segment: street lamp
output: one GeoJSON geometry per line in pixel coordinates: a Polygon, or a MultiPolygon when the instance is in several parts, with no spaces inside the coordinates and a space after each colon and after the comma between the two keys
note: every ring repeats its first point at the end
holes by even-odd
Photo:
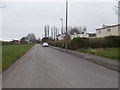
{"type": "Polygon", "coordinates": [[[68,32],[68,0],[66,0],[66,30],[65,43],[65,51],[67,51],[67,44],[68,32]]]}

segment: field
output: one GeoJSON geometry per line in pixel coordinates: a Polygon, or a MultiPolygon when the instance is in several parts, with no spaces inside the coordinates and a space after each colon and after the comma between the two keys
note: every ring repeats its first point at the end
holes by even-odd
{"type": "Polygon", "coordinates": [[[6,69],[9,65],[19,58],[33,46],[35,44],[21,44],[19,45],[3,45],[2,48],[2,70],[6,69]]]}
{"type": "Polygon", "coordinates": [[[91,54],[105,57],[113,59],[118,60],[118,55],[119,57],[118,53],[119,55],[118,50],[120,50],[120,48],[101,48],[99,49],[79,49],[78,51],[91,54]]]}

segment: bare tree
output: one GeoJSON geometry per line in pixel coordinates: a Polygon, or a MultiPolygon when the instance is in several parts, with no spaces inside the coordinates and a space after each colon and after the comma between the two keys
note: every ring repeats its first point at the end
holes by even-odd
{"type": "Polygon", "coordinates": [[[79,30],[79,32],[82,33],[82,27],[80,25],[79,30]]]}
{"type": "Polygon", "coordinates": [[[113,10],[114,10],[117,15],[120,15],[120,0],[116,0],[118,4],[119,5],[114,6],[113,10]]]}
{"type": "Polygon", "coordinates": [[[45,37],[47,37],[47,30],[45,25],[44,29],[45,37]]]}
{"type": "Polygon", "coordinates": [[[79,34],[80,34],[79,28],[75,27],[71,27],[69,31],[70,36],[71,35],[74,35],[74,33],[79,34]]]}
{"type": "Polygon", "coordinates": [[[49,25],[47,25],[47,37],[49,37],[49,25]]]}
{"type": "Polygon", "coordinates": [[[27,36],[28,39],[30,43],[36,43],[36,38],[34,34],[33,33],[29,33],[27,36]]]}
{"type": "Polygon", "coordinates": [[[23,44],[27,44],[29,41],[27,37],[22,37],[20,40],[21,43],[23,44]]]}
{"type": "Polygon", "coordinates": [[[0,8],[5,8],[6,7],[5,3],[1,2],[0,3],[0,8]]]}
{"type": "Polygon", "coordinates": [[[118,24],[120,24],[120,0],[118,3],[118,24]]]}
{"type": "Polygon", "coordinates": [[[54,41],[56,37],[55,32],[56,34],[56,28],[54,26],[54,41]]]}
{"type": "Polygon", "coordinates": [[[53,27],[51,27],[51,37],[53,40],[53,27]]]}
{"type": "Polygon", "coordinates": [[[83,26],[83,33],[86,34],[87,32],[87,27],[85,26],[83,26]]]}
{"type": "Polygon", "coordinates": [[[113,10],[114,10],[116,15],[118,15],[118,24],[120,24],[120,0],[116,0],[118,4],[119,5],[114,6],[113,10]]]}
{"type": "Polygon", "coordinates": [[[58,30],[58,36],[59,34],[59,28],[58,30]]]}
{"type": "Polygon", "coordinates": [[[56,29],[56,33],[55,34],[57,39],[58,29],[56,27],[55,31],[56,29]]]}
{"type": "Polygon", "coordinates": [[[50,29],[49,25],[46,25],[44,28],[45,37],[49,37],[49,27],[50,29]]]}

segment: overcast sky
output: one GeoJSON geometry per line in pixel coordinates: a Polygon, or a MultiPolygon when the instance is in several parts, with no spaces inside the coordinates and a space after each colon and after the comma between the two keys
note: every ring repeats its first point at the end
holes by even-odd
{"type": "MultiPolygon", "coordinates": [[[[0,13],[0,17],[3,16],[2,19],[0,18],[2,21],[2,31],[3,31],[2,35],[3,35],[2,39],[5,40],[19,39],[24,36],[25,36],[29,33],[34,33],[37,37],[38,38],[43,36],[44,32],[44,26],[46,25],[55,26],[59,28],[61,28],[61,21],[58,19],[63,18],[64,20],[64,27],[65,25],[65,3],[63,2],[22,2],[8,2],[3,4],[7,6],[7,7],[0,9],[1,12],[2,10],[2,13],[0,13]]],[[[114,11],[113,10],[114,5],[118,4],[115,2],[70,2],[69,5],[69,25],[72,26],[87,26],[88,33],[89,32],[95,32],[95,29],[101,27],[103,23],[104,24],[110,25],[113,24],[117,24],[118,22],[118,18],[114,11]]],[[[109,0],[105,0],[107,1],[109,0]]],[[[0,34],[1,35],[1,32],[0,34]]],[[[1,40],[1,37],[0,38],[1,40]]]]}

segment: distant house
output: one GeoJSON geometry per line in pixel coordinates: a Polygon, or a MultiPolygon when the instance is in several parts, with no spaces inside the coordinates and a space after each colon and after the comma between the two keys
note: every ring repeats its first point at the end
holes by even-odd
{"type": "Polygon", "coordinates": [[[52,38],[50,37],[43,37],[42,40],[42,42],[47,42],[52,40],[52,38]]]}
{"type": "Polygon", "coordinates": [[[71,38],[72,39],[78,37],[90,38],[89,37],[89,33],[84,33],[86,34],[82,33],[80,34],[75,34],[70,36],[71,38]]]}
{"type": "Polygon", "coordinates": [[[60,33],[58,36],[57,34],[57,40],[64,40],[65,34],[61,35],[60,33]]]}
{"type": "Polygon", "coordinates": [[[79,33],[81,34],[77,34],[71,35],[71,39],[78,37],[85,38],[95,38],[96,36],[96,34],[94,33],[79,33]]]}
{"type": "Polygon", "coordinates": [[[119,35],[120,31],[120,24],[116,24],[118,25],[110,25],[112,26],[103,25],[102,28],[100,28],[96,29],[96,37],[100,37],[111,36],[111,35],[115,36],[119,36],[120,34],[119,35]]]}
{"type": "Polygon", "coordinates": [[[28,38],[26,37],[22,37],[20,40],[21,45],[22,44],[25,44],[30,43],[28,38]]]}
{"type": "Polygon", "coordinates": [[[13,40],[9,42],[12,44],[20,44],[20,41],[18,40],[13,40]]]}
{"type": "MultiPolygon", "coordinates": [[[[77,34],[75,33],[74,35],[70,35],[71,40],[72,39],[77,37],[86,38],[92,38],[96,37],[96,34],[94,33],[87,33],[81,32],[83,33],[77,34]]],[[[57,37],[57,40],[64,40],[65,36],[65,34],[61,35],[60,33],[57,37]]]]}
{"type": "Polygon", "coordinates": [[[95,38],[96,37],[96,33],[89,33],[89,38],[95,38]]]}

